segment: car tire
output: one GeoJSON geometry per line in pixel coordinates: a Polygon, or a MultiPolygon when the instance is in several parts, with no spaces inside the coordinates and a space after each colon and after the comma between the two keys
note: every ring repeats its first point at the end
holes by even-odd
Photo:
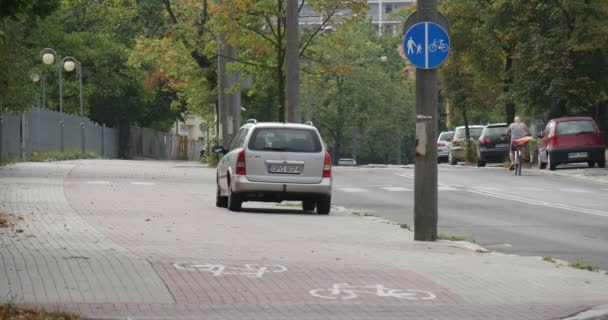
{"type": "Polygon", "coordinates": [[[456,159],[454,159],[452,153],[450,152],[448,156],[448,160],[451,166],[452,165],[456,165],[457,163],[456,159]]]}
{"type": "Polygon", "coordinates": [[[317,200],[316,205],[316,207],[317,213],[321,215],[325,215],[329,214],[331,207],[331,198],[330,196],[326,196],[317,200]]]}
{"type": "Polygon", "coordinates": [[[477,166],[480,167],[484,167],[486,166],[486,162],[483,160],[477,160],[477,166]]]}
{"type": "Polygon", "coordinates": [[[225,208],[227,207],[228,201],[227,197],[223,196],[220,195],[220,190],[219,185],[217,185],[216,200],[216,207],[225,208]]]}
{"type": "Polygon", "coordinates": [[[603,160],[599,160],[597,163],[598,168],[604,168],[606,167],[606,163],[605,159],[601,159],[603,160]]]}
{"type": "Polygon", "coordinates": [[[543,162],[542,161],[540,155],[540,154],[539,152],[537,157],[538,159],[538,163],[539,169],[545,169],[547,165],[547,163],[543,162]]]}
{"type": "Polygon", "coordinates": [[[557,163],[556,163],[553,161],[552,160],[551,153],[548,153],[547,156],[547,163],[549,167],[549,170],[553,171],[556,170],[557,163]]]}
{"type": "Polygon", "coordinates": [[[242,201],[240,198],[236,193],[232,192],[232,188],[229,181],[229,193],[228,197],[227,206],[230,211],[241,211],[242,201]]]}
{"type": "Polygon", "coordinates": [[[595,162],[593,161],[588,161],[588,167],[590,168],[594,168],[595,166],[595,162]]]}
{"type": "Polygon", "coordinates": [[[303,201],[302,202],[302,207],[304,211],[311,211],[315,210],[315,208],[316,204],[314,200],[305,200],[303,201]]]}

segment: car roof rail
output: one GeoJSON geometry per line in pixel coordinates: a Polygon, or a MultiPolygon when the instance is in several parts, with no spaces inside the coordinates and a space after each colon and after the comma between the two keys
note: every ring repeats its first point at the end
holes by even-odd
{"type": "Polygon", "coordinates": [[[306,121],[305,124],[310,126],[314,126],[313,122],[311,121],[306,121]]]}
{"type": "Polygon", "coordinates": [[[257,120],[255,119],[249,119],[245,122],[248,123],[249,125],[249,123],[253,124],[257,124],[257,120]]]}

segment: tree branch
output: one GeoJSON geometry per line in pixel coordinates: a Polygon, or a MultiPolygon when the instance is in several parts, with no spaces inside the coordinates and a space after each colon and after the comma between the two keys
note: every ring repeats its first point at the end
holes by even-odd
{"type": "Polygon", "coordinates": [[[163,4],[164,4],[166,9],[170,16],[173,23],[176,24],[178,23],[178,21],[171,7],[171,5],[170,0],[163,0],[163,4]]]}
{"type": "Polygon", "coordinates": [[[325,18],[322,24],[318,27],[305,44],[300,51],[299,55],[301,56],[308,47],[312,42],[314,38],[318,35],[323,28],[329,21],[337,11],[337,7],[334,11],[329,14],[328,14],[327,18],[325,18]]]}
{"type": "Polygon", "coordinates": [[[236,58],[223,55],[219,54],[216,54],[213,59],[215,59],[218,57],[220,57],[231,60],[232,61],[240,63],[257,67],[262,68],[274,70],[276,68],[275,67],[267,65],[257,63],[246,61],[240,60],[236,58]]]}
{"type": "Polygon", "coordinates": [[[243,28],[252,32],[273,44],[273,45],[278,47],[278,43],[258,30],[257,30],[254,28],[248,26],[238,21],[237,20],[237,24],[243,28]]]}

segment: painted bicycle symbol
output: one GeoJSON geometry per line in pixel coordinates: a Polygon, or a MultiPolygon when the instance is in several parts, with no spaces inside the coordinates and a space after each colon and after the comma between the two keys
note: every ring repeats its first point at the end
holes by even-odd
{"type": "Polygon", "coordinates": [[[310,291],[311,295],[319,298],[332,299],[340,299],[345,300],[358,298],[360,294],[366,294],[375,295],[379,297],[391,297],[408,300],[432,300],[436,298],[434,294],[428,291],[408,289],[404,290],[400,289],[391,289],[378,284],[374,285],[360,286],[354,286],[347,283],[333,284],[333,288],[327,289],[315,289],[310,291]]]}
{"type": "Polygon", "coordinates": [[[430,52],[434,52],[439,49],[439,50],[443,52],[447,52],[449,47],[447,43],[446,42],[445,44],[443,39],[436,40],[438,39],[434,39],[432,43],[429,45],[428,50],[430,52]]]}
{"type": "Polygon", "coordinates": [[[173,265],[176,269],[186,271],[196,271],[209,272],[213,274],[213,276],[236,275],[245,276],[251,278],[262,278],[265,273],[278,273],[288,271],[287,267],[280,265],[271,265],[245,264],[243,267],[239,266],[228,266],[217,264],[206,264],[184,263],[174,263],[173,265]]]}

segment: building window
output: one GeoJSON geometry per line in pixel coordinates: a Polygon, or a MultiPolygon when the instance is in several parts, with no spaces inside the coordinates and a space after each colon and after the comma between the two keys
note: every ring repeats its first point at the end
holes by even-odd
{"type": "Polygon", "coordinates": [[[388,14],[389,13],[393,11],[394,9],[392,4],[388,4],[384,6],[384,12],[388,14]]]}

